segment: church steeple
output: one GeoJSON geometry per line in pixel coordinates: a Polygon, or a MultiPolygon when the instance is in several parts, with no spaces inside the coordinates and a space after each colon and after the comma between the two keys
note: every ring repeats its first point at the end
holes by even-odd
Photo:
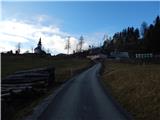
{"type": "Polygon", "coordinates": [[[41,49],[42,46],[41,39],[40,37],[38,44],[38,47],[41,49]]]}
{"type": "Polygon", "coordinates": [[[42,51],[42,47],[41,38],[40,38],[36,48],[34,49],[34,53],[39,54],[46,54],[46,53],[43,49],[42,51]]]}

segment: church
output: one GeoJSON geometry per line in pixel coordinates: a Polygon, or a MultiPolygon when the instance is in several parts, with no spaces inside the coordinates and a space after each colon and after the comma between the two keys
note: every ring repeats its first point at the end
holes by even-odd
{"type": "Polygon", "coordinates": [[[42,51],[42,47],[41,38],[40,38],[36,48],[34,49],[34,53],[37,54],[46,54],[46,53],[43,49],[42,51]]]}

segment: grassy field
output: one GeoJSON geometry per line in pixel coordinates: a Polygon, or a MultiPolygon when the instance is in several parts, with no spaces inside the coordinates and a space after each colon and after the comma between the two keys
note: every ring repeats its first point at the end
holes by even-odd
{"type": "Polygon", "coordinates": [[[135,120],[159,120],[160,118],[160,65],[157,64],[139,65],[132,64],[122,63],[111,61],[106,61],[105,64],[105,69],[103,75],[103,82],[107,88],[111,91],[111,93],[115,98],[127,111],[131,113],[131,114],[135,120]]]}
{"type": "Polygon", "coordinates": [[[55,68],[55,80],[56,82],[54,86],[48,91],[44,93],[32,93],[36,95],[32,95],[35,96],[25,100],[18,99],[14,100],[14,103],[12,100],[12,104],[9,110],[9,112],[11,108],[11,112],[6,113],[6,117],[5,120],[11,120],[9,119],[16,120],[21,120],[23,117],[32,112],[32,110],[39,102],[50,94],[52,94],[57,87],[59,87],[59,86],[61,82],[62,81],[66,80],[73,76],[75,73],[79,72],[90,65],[90,60],[82,58],[61,57],[50,57],[26,56],[2,55],[1,60],[1,68],[2,78],[6,77],[8,75],[12,74],[17,71],[25,70],[30,69],[43,67],[50,66],[54,66],[55,68]],[[13,111],[13,106],[16,106],[16,109],[15,107],[13,111]]]}
{"type": "Polygon", "coordinates": [[[74,71],[81,69],[85,67],[89,64],[89,60],[88,59],[63,57],[50,57],[26,56],[3,55],[2,54],[1,61],[1,68],[2,74],[1,72],[2,78],[3,78],[7,76],[8,75],[12,74],[17,71],[30,69],[43,67],[50,66],[54,66],[56,71],[55,72],[56,76],[56,81],[59,81],[64,80],[69,78],[74,71]]]}

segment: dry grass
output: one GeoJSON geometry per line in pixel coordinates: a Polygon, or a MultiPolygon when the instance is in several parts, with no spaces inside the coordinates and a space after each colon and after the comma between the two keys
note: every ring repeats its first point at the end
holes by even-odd
{"type": "Polygon", "coordinates": [[[114,62],[112,61],[106,61],[105,64],[105,70],[103,76],[103,81],[106,86],[110,89],[112,94],[123,107],[129,112],[130,112],[135,120],[159,120],[160,118],[160,65],[156,64],[140,65],[131,64],[114,62]]]}
{"type": "Polygon", "coordinates": [[[56,76],[56,81],[61,81],[69,78],[74,71],[80,69],[84,68],[85,67],[89,64],[90,61],[88,59],[64,57],[53,57],[29,56],[24,56],[6,55],[2,55],[1,60],[2,58],[1,62],[2,78],[6,77],[8,75],[12,74],[17,71],[25,70],[30,69],[43,67],[50,66],[54,66],[56,71],[55,70],[56,76]]]}

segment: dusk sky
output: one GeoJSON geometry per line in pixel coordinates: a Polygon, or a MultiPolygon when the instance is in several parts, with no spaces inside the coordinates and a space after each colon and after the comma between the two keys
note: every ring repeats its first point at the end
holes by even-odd
{"type": "Polygon", "coordinates": [[[36,47],[36,45],[40,37],[42,38],[42,43],[45,49],[49,49],[53,54],[62,53],[66,53],[66,50],[64,50],[65,43],[67,36],[71,36],[72,51],[74,50],[80,36],[83,35],[85,40],[84,49],[87,49],[88,45],[92,45],[97,46],[101,43],[103,43],[103,38],[104,34],[111,36],[116,32],[118,32],[127,27],[132,26],[136,28],[140,27],[143,20],[149,24],[153,23],[153,22],[157,15],[160,15],[160,2],[141,2],[137,1],[133,2],[111,2],[107,1],[99,2],[85,2],[87,1],[79,2],[47,2],[41,1],[43,2],[1,2],[1,9],[0,34],[0,51],[15,50],[15,47],[18,42],[21,42],[22,46],[22,52],[28,50],[30,51],[32,47],[36,47]]]}

